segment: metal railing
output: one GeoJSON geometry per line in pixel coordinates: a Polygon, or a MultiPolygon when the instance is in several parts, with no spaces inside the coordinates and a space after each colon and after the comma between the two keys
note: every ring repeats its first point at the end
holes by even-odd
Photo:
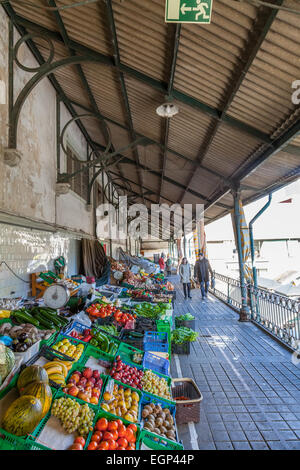
{"type": "MultiPolygon", "coordinates": [[[[248,304],[252,321],[266,329],[281,341],[294,349],[300,349],[300,301],[291,299],[288,297],[268,290],[260,287],[256,288],[250,284],[247,286],[248,296],[248,304]]],[[[238,310],[242,306],[240,285],[240,281],[215,272],[215,286],[209,290],[216,296],[232,307],[238,310]]]]}

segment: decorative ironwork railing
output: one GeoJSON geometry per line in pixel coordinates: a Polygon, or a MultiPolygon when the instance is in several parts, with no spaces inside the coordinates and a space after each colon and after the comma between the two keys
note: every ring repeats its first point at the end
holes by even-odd
{"type": "MultiPolygon", "coordinates": [[[[283,295],[268,290],[260,287],[255,288],[252,284],[247,286],[248,296],[248,304],[250,311],[252,321],[262,326],[283,342],[294,349],[300,349],[300,300],[295,300],[283,295]]],[[[211,288],[211,292],[229,305],[237,309],[241,308],[242,304],[241,298],[240,281],[215,272],[215,287],[211,288]]]]}

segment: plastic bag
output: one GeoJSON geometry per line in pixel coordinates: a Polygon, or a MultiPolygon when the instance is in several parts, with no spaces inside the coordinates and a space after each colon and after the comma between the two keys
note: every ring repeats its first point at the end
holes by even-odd
{"type": "Polygon", "coordinates": [[[77,321],[89,327],[93,324],[85,312],[82,311],[76,315],[73,316],[72,319],[77,321]]]}

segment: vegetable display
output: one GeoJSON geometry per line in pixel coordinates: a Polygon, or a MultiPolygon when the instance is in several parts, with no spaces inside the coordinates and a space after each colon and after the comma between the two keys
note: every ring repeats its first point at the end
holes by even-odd
{"type": "Polygon", "coordinates": [[[10,323],[3,323],[0,328],[0,335],[8,336],[13,340],[9,346],[13,351],[19,353],[24,352],[34,344],[41,339],[45,340],[50,338],[52,334],[57,331],[55,329],[45,330],[41,330],[37,328],[37,327],[30,323],[21,324],[15,326],[10,323]]]}
{"type": "Polygon", "coordinates": [[[93,346],[110,355],[114,357],[117,352],[118,348],[118,343],[112,338],[111,338],[102,331],[100,329],[94,328],[91,331],[92,338],[89,343],[93,346]]]}
{"type": "Polygon", "coordinates": [[[161,436],[165,437],[171,440],[176,440],[176,433],[174,420],[169,408],[163,408],[160,403],[156,404],[152,402],[144,406],[142,410],[143,425],[144,429],[146,429],[161,436]]]}
{"type": "Polygon", "coordinates": [[[105,416],[97,420],[89,445],[88,444],[87,450],[135,450],[137,427],[135,424],[130,424],[126,426],[121,420],[108,420],[105,416]]]}
{"type": "Polygon", "coordinates": [[[33,325],[38,328],[45,329],[51,329],[59,330],[68,324],[69,320],[57,314],[56,311],[50,308],[42,307],[36,307],[29,309],[23,308],[12,312],[11,317],[16,323],[20,324],[29,323],[33,325]]]}
{"type": "Polygon", "coordinates": [[[192,314],[188,313],[186,313],[186,314],[178,316],[176,316],[176,319],[180,321],[191,321],[195,319],[195,318],[192,314]]]}
{"type": "Polygon", "coordinates": [[[135,312],[136,314],[147,318],[158,319],[160,316],[162,312],[161,304],[154,305],[154,304],[149,303],[145,302],[145,303],[138,304],[135,308],[135,312]]]}
{"type": "Polygon", "coordinates": [[[184,327],[180,327],[173,330],[172,329],[171,336],[171,342],[175,344],[181,344],[185,342],[191,342],[196,341],[198,335],[199,334],[190,328],[184,327]]]}

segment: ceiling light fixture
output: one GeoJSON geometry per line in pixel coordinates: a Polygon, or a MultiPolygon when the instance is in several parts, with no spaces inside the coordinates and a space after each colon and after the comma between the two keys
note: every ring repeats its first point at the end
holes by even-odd
{"type": "Polygon", "coordinates": [[[170,118],[174,116],[179,112],[179,108],[174,104],[171,102],[167,102],[165,103],[164,103],[158,107],[157,106],[156,113],[160,116],[166,118],[170,118]]]}

